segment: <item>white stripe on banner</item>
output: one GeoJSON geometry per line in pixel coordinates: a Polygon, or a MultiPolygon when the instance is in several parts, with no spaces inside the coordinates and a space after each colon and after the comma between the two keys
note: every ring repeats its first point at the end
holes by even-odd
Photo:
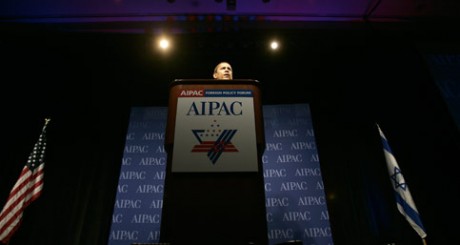
{"type": "Polygon", "coordinates": [[[395,194],[396,199],[397,207],[400,212],[406,219],[421,238],[425,238],[427,235],[424,228],[417,209],[415,204],[410,193],[409,188],[404,179],[403,175],[393,154],[387,140],[379,126],[377,125],[381,138],[383,146],[384,154],[387,163],[387,167],[395,194]]]}

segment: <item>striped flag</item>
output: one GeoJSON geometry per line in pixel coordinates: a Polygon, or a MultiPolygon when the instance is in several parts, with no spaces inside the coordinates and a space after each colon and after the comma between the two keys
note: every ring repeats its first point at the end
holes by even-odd
{"type": "Polygon", "coordinates": [[[397,207],[400,212],[406,219],[409,223],[423,240],[427,235],[424,228],[417,209],[410,193],[409,188],[405,181],[401,171],[395,158],[392,152],[387,140],[379,126],[377,125],[381,138],[384,150],[384,154],[387,164],[387,166],[394,191],[396,199],[397,207]]]}
{"type": "Polygon", "coordinates": [[[18,229],[22,219],[23,213],[26,207],[40,196],[43,188],[44,166],[44,157],[46,146],[46,127],[50,119],[46,119],[41,133],[38,140],[35,145],[19,177],[9,195],[7,201],[0,214],[0,241],[4,243],[8,243],[11,237],[17,229],[18,229]]]}

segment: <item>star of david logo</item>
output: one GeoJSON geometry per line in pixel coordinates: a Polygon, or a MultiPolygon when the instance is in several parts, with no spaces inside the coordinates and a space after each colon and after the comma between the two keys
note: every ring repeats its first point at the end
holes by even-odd
{"type": "Polygon", "coordinates": [[[208,157],[214,165],[222,154],[224,152],[238,152],[238,149],[232,144],[231,140],[238,131],[234,129],[221,129],[219,125],[215,119],[208,129],[196,129],[192,130],[192,132],[199,143],[193,147],[192,152],[206,152],[208,157]]]}
{"type": "Polygon", "coordinates": [[[407,187],[406,182],[405,184],[404,179],[400,170],[398,167],[394,167],[394,170],[392,175],[390,176],[393,181],[395,188],[396,189],[400,188],[404,190],[405,191],[407,187]]]}

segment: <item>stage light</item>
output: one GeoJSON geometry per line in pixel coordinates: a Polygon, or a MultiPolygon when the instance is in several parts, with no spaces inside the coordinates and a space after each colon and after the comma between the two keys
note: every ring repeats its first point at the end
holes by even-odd
{"type": "Polygon", "coordinates": [[[270,44],[270,49],[274,51],[274,50],[278,50],[279,49],[279,45],[280,45],[278,41],[271,41],[270,44]]]}
{"type": "Polygon", "coordinates": [[[173,42],[170,37],[169,37],[165,35],[161,35],[155,39],[155,45],[157,50],[164,54],[170,53],[172,48],[173,42]]]}
{"type": "Polygon", "coordinates": [[[161,39],[159,42],[159,47],[164,50],[168,49],[170,45],[170,44],[169,40],[165,39],[161,39]]]}

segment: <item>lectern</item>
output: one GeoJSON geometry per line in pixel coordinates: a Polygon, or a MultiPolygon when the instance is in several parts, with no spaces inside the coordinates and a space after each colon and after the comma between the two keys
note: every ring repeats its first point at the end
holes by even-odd
{"type": "Polygon", "coordinates": [[[165,139],[165,148],[167,152],[167,162],[161,222],[160,242],[173,245],[192,244],[241,245],[245,244],[264,245],[268,244],[262,157],[265,147],[265,143],[260,84],[257,80],[245,79],[227,80],[199,79],[176,79],[170,84],[168,114],[165,139]]]}

